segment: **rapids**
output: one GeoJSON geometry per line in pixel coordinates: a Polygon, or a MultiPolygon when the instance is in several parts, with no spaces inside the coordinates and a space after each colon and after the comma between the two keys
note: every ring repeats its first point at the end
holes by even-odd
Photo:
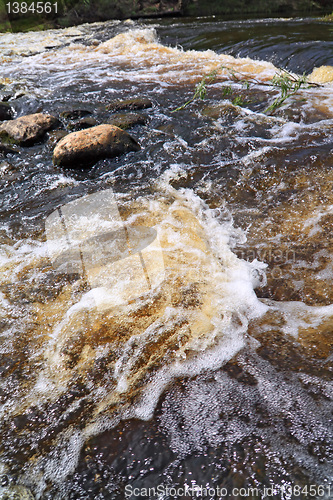
{"type": "Polygon", "coordinates": [[[141,151],[99,162],[89,170],[64,170],[52,165],[52,133],[45,141],[8,156],[0,162],[0,345],[1,357],[0,498],[87,499],[157,498],[167,500],[180,497],[164,487],[224,487],[226,494],[211,493],[210,498],[264,498],[264,488],[274,488],[273,499],[308,498],[311,484],[316,498],[333,498],[332,356],[333,295],[332,224],[333,211],[332,142],[333,115],[331,26],[313,19],[232,21],[208,19],[163,21],[94,23],[61,30],[1,34],[2,85],[0,93],[13,107],[17,116],[42,111],[58,114],[71,109],[86,109],[101,123],[111,117],[106,105],[115,98],[142,96],[151,98],[154,107],[144,111],[150,122],[129,131],[141,143],[141,151]],[[277,64],[296,73],[306,71],[319,86],[301,90],[272,114],[264,113],[278,92],[267,84],[278,70],[277,64]],[[125,231],[133,252],[117,248],[110,265],[110,249],[100,251],[98,265],[89,242],[115,229],[125,231]],[[88,242],[77,261],[69,251],[75,270],[62,269],[67,236],[61,232],[64,219],[73,232],[84,234],[88,242]],[[173,111],[192,96],[195,84],[214,69],[218,73],[205,98],[179,111],[173,111]],[[231,78],[232,72],[253,83],[249,87],[231,78]],[[142,491],[161,485],[160,495],[142,491]],[[146,243],[136,243],[141,234],[148,234],[146,243]],[[319,33],[324,44],[318,49],[319,33]]]}

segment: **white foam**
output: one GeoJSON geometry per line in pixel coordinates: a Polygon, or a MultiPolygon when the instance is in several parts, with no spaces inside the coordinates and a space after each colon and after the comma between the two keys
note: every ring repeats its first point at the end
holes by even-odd
{"type": "MultiPolygon", "coordinates": [[[[159,43],[154,28],[134,28],[130,25],[128,31],[119,34],[96,47],[86,46],[76,42],[77,34],[83,38],[88,38],[83,26],[79,26],[74,29],[68,29],[68,35],[61,29],[57,34],[57,43],[53,44],[49,40],[54,37],[56,30],[46,31],[36,37],[36,33],[27,33],[22,43],[18,43],[18,37],[12,34],[3,38],[4,50],[8,47],[7,59],[8,68],[12,77],[33,74],[37,71],[57,73],[57,85],[67,85],[77,77],[76,70],[88,68],[92,79],[96,83],[108,77],[119,80],[148,81],[168,82],[191,81],[219,67],[226,66],[242,71],[243,75],[255,73],[257,79],[266,80],[274,75],[276,69],[271,63],[251,60],[250,58],[236,58],[223,54],[219,55],[209,49],[203,52],[193,51],[184,51],[179,48],[166,47],[159,43]],[[18,55],[28,53],[32,56],[21,61],[17,61],[18,55]],[[56,49],[45,51],[45,46],[56,45],[56,49]],[[66,40],[73,40],[70,46],[64,46],[66,40]],[[118,65],[117,72],[114,71],[114,65],[118,65]],[[110,69],[110,61],[112,61],[112,73],[110,69]],[[15,64],[10,63],[14,57],[15,64]]],[[[226,71],[221,69],[221,74],[228,75],[226,71]]]]}
{"type": "Polygon", "coordinates": [[[325,306],[309,306],[300,301],[278,302],[270,301],[270,308],[272,311],[277,310],[284,316],[285,322],[281,327],[281,329],[287,336],[291,336],[298,339],[300,330],[305,329],[312,328],[314,329],[323,323],[324,321],[333,316],[333,304],[325,306]]]}

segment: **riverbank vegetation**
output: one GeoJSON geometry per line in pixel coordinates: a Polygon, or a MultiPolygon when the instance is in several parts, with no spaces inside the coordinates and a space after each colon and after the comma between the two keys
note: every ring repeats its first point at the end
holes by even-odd
{"type": "Polygon", "coordinates": [[[290,14],[298,12],[305,12],[313,14],[322,10],[329,11],[333,4],[332,0],[321,0],[317,1],[311,0],[232,0],[195,0],[188,3],[185,10],[188,15],[211,15],[254,14],[268,14],[285,13],[290,14]]]}
{"type": "Polygon", "coordinates": [[[86,22],[105,21],[111,19],[122,19],[143,17],[170,16],[180,15],[184,16],[235,15],[269,15],[276,14],[291,15],[298,12],[303,12],[314,15],[322,15],[333,10],[333,0],[205,0],[68,0],[51,0],[53,2],[28,0],[20,0],[14,1],[0,0],[0,31],[26,31],[30,29],[43,29],[51,27],[62,27],[74,25],[86,22]],[[53,6],[47,11],[43,8],[41,13],[37,13],[37,4],[42,5],[48,4],[53,6]],[[17,7],[13,8],[14,2],[17,7]]]}

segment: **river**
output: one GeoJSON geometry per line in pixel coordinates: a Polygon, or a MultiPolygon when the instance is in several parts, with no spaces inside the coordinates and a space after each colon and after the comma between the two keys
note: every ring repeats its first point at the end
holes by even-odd
{"type": "Polygon", "coordinates": [[[143,111],[149,121],[130,130],[141,146],[141,151],[98,162],[90,169],[63,169],[52,165],[53,137],[8,156],[0,162],[0,344],[1,359],[0,498],[71,499],[171,499],[175,498],[290,499],[333,498],[332,355],[333,304],[332,224],[333,220],[332,132],[333,128],[333,53],[332,24],[309,18],[224,21],[217,18],[171,19],[96,23],[61,30],[0,34],[3,85],[0,91],[19,116],[42,111],[57,115],[64,111],[83,108],[101,124],[111,117],[106,105],[115,99],[149,97],[154,106],[143,111]],[[51,216],[79,206],[89,207],[84,223],[91,233],[101,222],[93,207],[111,204],[128,227],[139,225],[158,235],[158,248],[148,255],[156,281],[147,292],[120,268],[111,292],[94,285],[94,279],[57,271],[50,257],[47,227],[51,216]],[[326,66],[315,75],[320,85],[302,89],[273,112],[265,112],[279,92],[268,84],[280,67],[299,75],[326,66]],[[174,111],[193,96],[195,85],[215,69],[218,75],[207,87],[207,96],[174,111]]]}

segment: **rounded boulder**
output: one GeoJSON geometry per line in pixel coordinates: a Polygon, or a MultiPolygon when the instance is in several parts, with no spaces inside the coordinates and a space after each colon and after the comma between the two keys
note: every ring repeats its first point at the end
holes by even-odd
{"type": "Polygon", "coordinates": [[[110,158],[124,154],[133,151],[138,151],[140,147],[136,140],[125,131],[113,125],[103,124],[97,126],[71,133],[58,142],[54,150],[53,157],[53,163],[58,166],[73,167],[91,166],[99,160],[106,158],[110,158]]]}
{"type": "Polygon", "coordinates": [[[40,113],[36,113],[34,114],[26,115],[13,120],[3,122],[0,126],[0,137],[4,142],[26,146],[32,145],[42,139],[47,132],[59,124],[58,119],[51,115],[40,113]]]}

